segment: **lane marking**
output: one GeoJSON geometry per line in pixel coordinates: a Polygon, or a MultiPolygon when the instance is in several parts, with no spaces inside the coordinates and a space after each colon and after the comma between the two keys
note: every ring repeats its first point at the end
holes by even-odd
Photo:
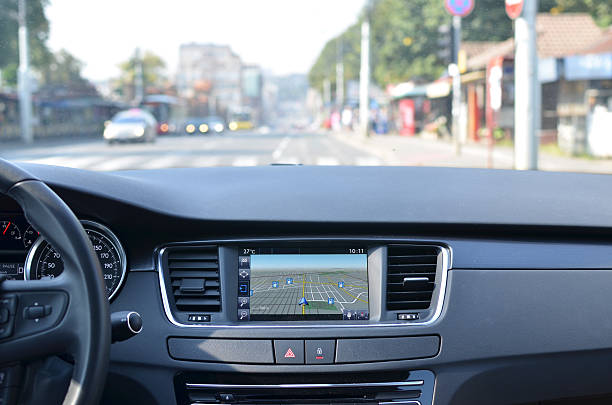
{"type": "Polygon", "coordinates": [[[273,152],[272,157],[274,160],[279,159],[282,154],[287,147],[291,139],[287,136],[281,140],[279,144],[273,152]]]}
{"type": "Polygon", "coordinates": [[[148,161],[144,162],[140,165],[140,168],[145,169],[158,169],[176,167],[182,162],[185,161],[183,157],[176,155],[163,155],[159,157],[151,157],[148,161]]]}
{"type": "Polygon", "coordinates": [[[359,166],[380,166],[382,161],[378,158],[374,157],[365,157],[361,156],[363,157],[357,157],[356,160],[356,165],[359,166]]]}
{"type": "Polygon", "coordinates": [[[241,156],[236,158],[235,158],[233,162],[232,161],[232,166],[256,166],[257,164],[257,158],[254,156],[241,156]]]}
{"type": "Polygon", "coordinates": [[[147,156],[135,155],[129,155],[113,158],[101,163],[91,168],[92,170],[101,171],[111,171],[123,169],[137,169],[143,161],[147,160],[147,156]]]}
{"type": "Polygon", "coordinates": [[[323,157],[319,157],[315,160],[317,165],[328,166],[335,166],[340,164],[338,163],[340,163],[338,159],[334,157],[329,157],[321,156],[323,157]]]}

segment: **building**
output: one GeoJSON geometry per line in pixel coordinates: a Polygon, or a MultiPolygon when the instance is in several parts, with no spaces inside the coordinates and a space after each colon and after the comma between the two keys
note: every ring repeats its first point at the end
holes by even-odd
{"type": "Polygon", "coordinates": [[[225,115],[228,111],[240,108],[242,89],[241,85],[243,64],[240,57],[232,51],[230,47],[225,45],[191,43],[180,45],[179,62],[177,76],[177,90],[179,95],[189,101],[192,114],[212,114],[225,115]]]}
{"type": "MultiPolygon", "coordinates": [[[[593,130],[609,127],[612,119],[603,109],[612,109],[612,30],[603,30],[596,25],[591,16],[585,13],[564,13],[559,15],[539,14],[536,21],[540,110],[539,121],[540,142],[557,142],[562,150],[573,153],[589,153],[600,156],[612,156],[612,140],[605,149],[602,142],[591,142],[593,130]]],[[[466,64],[461,76],[462,94],[462,104],[460,110],[460,133],[462,141],[477,141],[487,136],[512,137],[514,130],[514,37],[500,42],[462,42],[462,49],[466,54],[466,64]]],[[[412,103],[409,111],[418,129],[429,126],[433,122],[442,118],[450,120],[451,81],[449,77],[443,77],[435,82],[418,86],[408,83],[393,86],[391,95],[400,102],[406,99],[412,103]]]]}

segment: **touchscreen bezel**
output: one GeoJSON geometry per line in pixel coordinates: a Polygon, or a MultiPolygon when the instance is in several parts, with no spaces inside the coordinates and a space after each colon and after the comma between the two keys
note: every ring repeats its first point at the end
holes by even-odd
{"type": "MultiPolygon", "coordinates": [[[[330,247],[312,246],[243,246],[238,249],[238,306],[237,321],[241,323],[246,322],[292,322],[323,321],[350,322],[369,321],[371,308],[370,285],[368,263],[368,249],[364,246],[334,246],[330,247]],[[344,279],[332,280],[336,283],[326,282],[325,289],[330,291],[326,295],[327,302],[320,302],[315,295],[320,293],[314,291],[312,283],[320,283],[319,276],[315,281],[312,274],[307,272],[302,274],[284,270],[278,275],[279,280],[271,281],[271,289],[279,288],[279,293],[284,293],[283,288],[291,290],[290,298],[284,298],[284,305],[286,300],[292,298],[299,299],[300,304],[284,310],[285,313],[253,313],[251,302],[254,292],[250,285],[252,273],[257,269],[251,269],[251,262],[254,256],[265,257],[271,262],[282,263],[285,255],[287,262],[296,261],[300,264],[302,255],[306,264],[310,258],[325,261],[325,255],[330,255],[330,262],[343,262],[342,256],[363,256],[364,264],[363,270],[365,279],[345,286],[344,279]],[[360,296],[352,300],[358,304],[345,305],[342,300],[350,297],[352,292],[352,297],[360,296]],[[370,298],[365,298],[361,290],[361,295],[354,293],[362,289],[366,289],[366,295],[370,298]],[[327,312],[331,306],[338,308],[339,312],[327,312]],[[297,297],[300,293],[298,286],[302,285],[302,297],[297,297]],[[320,313],[312,307],[324,309],[320,313]],[[296,306],[301,307],[301,314],[296,310],[296,306]],[[293,297],[294,288],[297,295],[293,297]],[[311,287],[309,292],[307,287],[311,287]]],[[[352,263],[360,261],[347,258],[347,262],[352,263]]]]}

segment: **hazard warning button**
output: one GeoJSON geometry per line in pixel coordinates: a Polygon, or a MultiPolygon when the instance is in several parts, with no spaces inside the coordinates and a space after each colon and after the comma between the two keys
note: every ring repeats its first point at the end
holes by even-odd
{"type": "Polygon", "coordinates": [[[274,340],[274,344],[276,363],[279,364],[304,364],[304,340],[274,340]]]}

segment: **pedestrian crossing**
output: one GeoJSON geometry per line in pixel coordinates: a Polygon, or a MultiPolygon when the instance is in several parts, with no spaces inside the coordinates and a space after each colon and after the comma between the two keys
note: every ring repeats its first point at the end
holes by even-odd
{"type": "Polygon", "coordinates": [[[51,157],[27,156],[11,157],[10,159],[24,162],[68,167],[98,171],[107,171],[153,169],[192,167],[232,166],[240,167],[259,166],[274,164],[296,164],[327,166],[347,165],[364,166],[376,166],[384,163],[376,157],[366,156],[356,156],[352,158],[340,159],[334,156],[309,156],[305,159],[295,156],[278,157],[277,159],[270,155],[233,155],[225,156],[221,155],[173,154],[165,154],[131,154],[115,156],[103,155],[88,155],[84,156],[68,155],[56,155],[51,157]]]}

